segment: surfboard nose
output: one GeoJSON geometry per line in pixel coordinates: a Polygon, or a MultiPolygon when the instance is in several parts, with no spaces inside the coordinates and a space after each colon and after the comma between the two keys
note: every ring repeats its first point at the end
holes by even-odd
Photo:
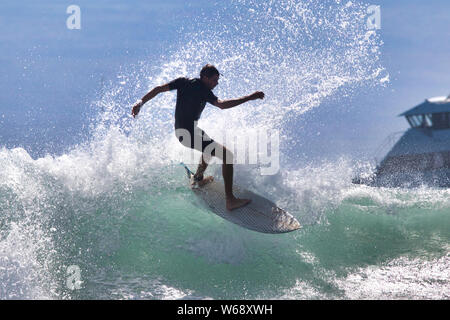
{"type": "Polygon", "coordinates": [[[294,218],[293,217],[293,221],[291,223],[291,230],[296,230],[301,228],[301,226],[299,222],[294,218]]]}
{"type": "Polygon", "coordinates": [[[288,232],[296,230],[301,228],[301,226],[297,219],[291,215],[291,214],[284,210],[278,207],[272,207],[272,213],[274,213],[277,226],[279,229],[285,231],[283,232],[288,232]]]}

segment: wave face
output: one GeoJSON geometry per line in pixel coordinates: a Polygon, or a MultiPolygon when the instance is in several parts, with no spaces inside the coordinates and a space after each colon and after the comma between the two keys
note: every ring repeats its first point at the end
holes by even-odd
{"type": "MultiPolygon", "coordinates": [[[[0,148],[0,298],[5,299],[271,299],[447,299],[449,290],[448,257],[450,238],[450,189],[415,188],[410,190],[377,188],[350,184],[354,168],[350,158],[311,164],[292,163],[291,157],[296,145],[295,126],[303,126],[302,117],[332,95],[347,95],[358,89],[383,85],[388,77],[379,60],[382,42],[375,32],[367,29],[367,6],[359,2],[323,1],[285,1],[235,1],[228,5],[219,4],[213,14],[199,14],[180,34],[180,45],[161,58],[160,65],[146,61],[125,67],[103,90],[100,99],[91,104],[99,112],[92,121],[89,137],[61,155],[49,155],[34,160],[23,148],[0,148]],[[207,107],[199,125],[214,138],[224,130],[276,129],[280,132],[280,169],[275,175],[261,176],[258,165],[236,166],[235,175],[237,183],[269,198],[292,213],[304,227],[300,231],[276,236],[252,232],[221,219],[198,205],[187,187],[184,169],[178,165],[183,148],[173,134],[174,93],[163,94],[144,107],[137,121],[129,117],[130,104],[145,91],[180,76],[196,76],[205,63],[213,63],[223,74],[215,94],[224,99],[240,96],[259,90],[266,92],[266,99],[251,106],[239,107],[225,112],[207,107]]],[[[217,179],[221,179],[220,165],[212,165],[208,170],[217,179]]]]}

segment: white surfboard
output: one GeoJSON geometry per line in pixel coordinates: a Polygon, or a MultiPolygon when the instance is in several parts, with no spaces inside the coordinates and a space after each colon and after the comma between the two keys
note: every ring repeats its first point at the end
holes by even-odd
{"type": "MultiPolygon", "coordinates": [[[[284,233],[297,230],[301,227],[298,221],[290,214],[277,206],[271,201],[263,197],[245,189],[234,186],[233,191],[236,197],[241,198],[251,199],[252,202],[243,207],[230,211],[226,210],[226,201],[223,183],[214,180],[202,187],[191,188],[194,194],[206,208],[221,217],[242,227],[259,232],[266,233],[284,233]]],[[[189,180],[193,173],[183,164],[186,170],[189,180]]]]}

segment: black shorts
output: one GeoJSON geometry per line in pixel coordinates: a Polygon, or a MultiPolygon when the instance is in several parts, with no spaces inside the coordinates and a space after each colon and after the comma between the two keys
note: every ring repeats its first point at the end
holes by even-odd
{"type": "Polygon", "coordinates": [[[192,127],[188,128],[175,128],[175,134],[178,139],[182,145],[189,148],[197,150],[203,153],[208,146],[213,145],[208,148],[208,152],[213,156],[215,155],[215,148],[218,144],[211,138],[201,129],[198,127],[192,127]]]}

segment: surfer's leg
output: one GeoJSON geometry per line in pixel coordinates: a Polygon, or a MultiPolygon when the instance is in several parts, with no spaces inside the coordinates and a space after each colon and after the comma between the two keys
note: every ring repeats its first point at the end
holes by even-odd
{"type": "Polygon", "coordinates": [[[209,164],[205,161],[205,157],[202,153],[201,159],[200,157],[200,162],[198,166],[197,170],[194,176],[194,177],[198,179],[199,177],[203,177],[203,173],[204,173],[208,165],[209,164]]]}
{"type": "Polygon", "coordinates": [[[200,161],[197,171],[194,176],[194,182],[192,183],[197,183],[200,187],[214,180],[215,179],[211,176],[204,177],[203,174],[205,171],[208,165],[208,164],[205,160],[205,155],[202,155],[200,161]]]}
{"type": "MultiPolygon", "coordinates": [[[[193,148],[198,150],[202,152],[202,156],[201,156],[199,165],[196,172],[194,176],[194,180],[200,187],[212,181],[214,177],[210,176],[204,178],[203,175],[207,167],[212,155],[214,155],[214,150],[215,141],[208,136],[204,131],[197,127],[196,127],[194,132],[197,136],[198,140],[202,142],[201,145],[201,149],[197,146],[193,146],[193,148]],[[210,154],[204,152],[210,149],[210,154]]],[[[194,139],[196,138],[194,135],[194,139]]]]}
{"type": "MultiPolygon", "coordinates": [[[[218,144],[217,147],[222,148],[222,172],[224,180],[226,200],[226,206],[228,210],[233,210],[246,205],[246,204],[250,203],[251,199],[240,199],[235,197],[233,193],[233,154],[229,150],[222,146],[218,144]]],[[[219,153],[216,155],[220,157],[219,153]]]]}

